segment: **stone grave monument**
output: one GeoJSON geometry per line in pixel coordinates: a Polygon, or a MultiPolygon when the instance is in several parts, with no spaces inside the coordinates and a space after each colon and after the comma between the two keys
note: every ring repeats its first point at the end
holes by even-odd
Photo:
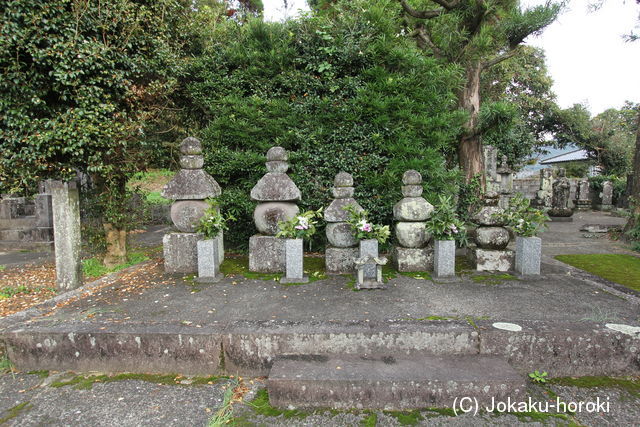
{"type": "Polygon", "coordinates": [[[608,211],[612,209],[613,205],[612,201],[613,197],[613,185],[611,181],[605,181],[603,184],[603,188],[601,193],[599,194],[600,198],[599,210],[608,211]]]}
{"type": "Polygon", "coordinates": [[[551,208],[552,190],[553,177],[552,176],[552,169],[550,168],[540,169],[540,184],[539,189],[536,193],[536,196],[532,203],[532,206],[544,211],[546,211],[551,208]]]}
{"type": "Polygon", "coordinates": [[[495,215],[503,212],[502,208],[498,206],[499,200],[499,195],[494,192],[488,192],[484,197],[484,206],[472,217],[472,221],[478,226],[474,234],[476,247],[469,250],[470,260],[475,267],[477,271],[511,271],[514,259],[514,255],[513,251],[506,249],[510,239],[509,231],[504,227],[504,223],[495,215]]]}
{"type": "Polygon", "coordinates": [[[586,179],[581,179],[578,183],[576,194],[575,199],[576,197],[575,206],[577,211],[583,211],[590,210],[592,203],[590,195],[589,186],[589,181],[586,179]]]}
{"type": "Polygon", "coordinates": [[[403,198],[394,207],[394,217],[397,222],[395,226],[395,232],[397,243],[394,247],[393,254],[393,260],[396,269],[401,272],[407,272],[428,271],[433,269],[433,249],[429,244],[432,236],[425,231],[425,223],[435,208],[422,197],[423,188],[421,174],[414,170],[409,170],[404,173],[402,180],[403,184],[402,189],[403,198]]]}
{"type": "Polygon", "coordinates": [[[353,177],[349,174],[345,172],[340,172],[335,176],[334,183],[334,187],[332,191],[334,199],[324,212],[324,218],[327,223],[326,230],[326,234],[329,244],[326,249],[325,256],[326,270],[328,274],[341,274],[354,273],[356,268],[355,261],[359,256],[358,241],[354,236],[351,226],[346,222],[350,215],[343,208],[348,205],[352,205],[359,211],[364,210],[353,197],[354,196],[353,177]]]}
{"type": "Polygon", "coordinates": [[[571,186],[570,181],[566,178],[564,169],[560,168],[558,171],[558,175],[552,186],[552,206],[548,213],[552,221],[572,221],[573,210],[570,206],[570,196],[571,186]]]}
{"type": "Polygon", "coordinates": [[[284,239],[275,237],[278,231],[278,222],[286,221],[296,216],[300,212],[296,202],[301,199],[300,190],[286,173],[289,167],[288,161],[288,155],[285,149],[281,147],[272,147],[268,151],[266,156],[267,160],[266,164],[267,172],[251,190],[251,199],[258,202],[254,212],[254,220],[258,233],[250,238],[249,247],[249,270],[255,272],[272,273],[285,271],[285,246],[284,239]]]}
{"type": "Polygon", "coordinates": [[[504,209],[507,209],[509,206],[509,202],[512,196],[513,192],[513,170],[509,166],[507,162],[507,156],[503,154],[500,166],[496,172],[499,178],[500,183],[498,191],[499,195],[499,206],[504,209]]]}
{"type": "MultiPolygon", "coordinates": [[[[171,218],[175,227],[179,231],[166,234],[163,238],[164,259],[165,271],[169,273],[196,273],[198,270],[197,241],[202,239],[202,235],[196,232],[196,227],[204,212],[209,206],[205,199],[221,195],[221,189],[216,180],[202,169],[204,162],[200,140],[193,137],[188,137],[180,144],[181,156],[180,161],[181,169],[163,189],[162,196],[173,201],[171,208],[171,218]]],[[[224,249],[220,246],[218,254],[221,263],[224,256],[224,249]]],[[[222,246],[222,235],[218,243],[222,246]]]]}

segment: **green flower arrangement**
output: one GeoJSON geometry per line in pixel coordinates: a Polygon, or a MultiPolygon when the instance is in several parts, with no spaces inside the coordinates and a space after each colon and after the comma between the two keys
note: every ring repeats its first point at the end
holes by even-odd
{"type": "Polygon", "coordinates": [[[355,205],[348,205],[343,207],[343,210],[349,213],[349,218],[346,222],[350,224],[356,238],[359,239],[375,239],[380,243],[384,243],[390,236],[390,231],[389,226],[384,226],[370,223],[367,218],[368,212],[364,210],[360,211],[356,210],[355,205]]]}
{"type": "Polygon", "coordinates": [[[236,221],[236,218],[229,213],[225,216],[220,213],[218,202],[214,199],[207,199],[209,206],[205,211],[198,224],[196,227],[196,231],[204,235],[206,239],[213,239],[222,231],[228,230],[227,221],[236,221]]]}
{"type": "Polygon", "coordinates": [[[287,221],[280,221],[278,224],[279,231],[275,236],[288,239],[309,239],[316,231],[316,223],[315,218],[321,218],[322,208],[316,211],[310,210],[294,217],[287,221]]]}
{"type": "Polygon", "coordinates": [[[456,208],[451,196],[439,196],[439,201],[437,206],[426,223],[425,228],[428,233],[432,234],[435,240],[455,240],[464,241],[466,233],[464,222],[457,217],[456,208]]]}
{"type": "Polygon", "coordinates": [[[512,228],[517,235],[523,237],[534,237],[542,230],[546,227],[545,222],[549,221],[549,217],[541,211],[530,206],[530,200],[525,198],[521,194],[517,194],[509,200],[509,207],[504,212],[494,215],[504,222],[508,227],[512,228]]]}

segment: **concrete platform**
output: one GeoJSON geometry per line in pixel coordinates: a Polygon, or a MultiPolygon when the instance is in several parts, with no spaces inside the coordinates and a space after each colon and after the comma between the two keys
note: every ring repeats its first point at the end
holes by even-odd
{"type": "Polygon", "coordinates": [[[272,367],[267,384],[271,405],[281,408],[311,408],[407,410],[430,407],[455,407],[454,402],[466,396],[475,398],[480,405],[490,405],[493,400],[505,401],[509,398],[516,401],[522,398],[526,389],[525,379],[501,358],[489,356],[456,356],[450,357],[422,355],[410,358],[391,355],[370,357],[351,355],[308,355],[304,356],[289,356],[278,358],[272,367]]]}

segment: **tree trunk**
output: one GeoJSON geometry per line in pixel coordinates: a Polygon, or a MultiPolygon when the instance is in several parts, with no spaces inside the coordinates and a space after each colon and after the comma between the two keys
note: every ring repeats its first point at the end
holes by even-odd
{"type": "Polygon", "coordinates": [[[640,107],[638,111],[635,150],[633,162],[633,169],[632,174],[627,178],[632,180],[631,187],[631,191],[629,195],[629,204],[632,214],[625,227],[624,231],[627,232],[639,225],[637,223],[640,216],[640,107]]]}
{"type": "Polygon", "coordinates": [[[466,82],[464,87],[460,92],[458,96],[458,103],[459,107],[467,111],[469,115],[468,121],[465,123],[463,133],[459,142],[458,149],[459,164],[464,173],[465,180],[468,184],[478,173],[481,178],[482,188],[484,188],[484,163],[481,139],[478,129],[480,106],[480,79],[481,67],[478,62],[469,66],[466,71],[466,82]]]}
{"type": "Polygon", "coordinates": [[[103,226],[105,231],[106,247],[106,253],[103,262],[106,267],[111,268],[126,262],[126,242],[127,232],[123,229],[117,229],[111,224],[104,223],[103,226]]]}

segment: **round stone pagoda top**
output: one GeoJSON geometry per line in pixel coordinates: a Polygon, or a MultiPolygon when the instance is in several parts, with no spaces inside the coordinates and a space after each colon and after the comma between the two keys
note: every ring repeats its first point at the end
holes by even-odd
{"type": "Polygon", "coordinates": [[[422,176],[418,171],[414,170],[407,170],[403,175],[402,182],[406,185],[418,185],[422,183],[422,176]]]}
{"type": "Polygon", "coordinates": [[[353,186],[354,181],[352,175],[348,173],[344,172],[339,172],[335,177],[334,182],[334,186],[337,187],[349,187],[353,186]]]}
{"type": "Polygon", "coordinates": [[[193,137],[186,137],[182,142],[180,146],[180,150],[183,155],[198,155],[202,153],[202,147],[201,143],[197,138],[193,137]]]}
{"type": "Polygon", "coordinates": [[[267,161],[287,161],[288,159],[288,154],[286,150],[282,147],[273,147],[268,150],[268,151],[266,155],[267,161]]]}

